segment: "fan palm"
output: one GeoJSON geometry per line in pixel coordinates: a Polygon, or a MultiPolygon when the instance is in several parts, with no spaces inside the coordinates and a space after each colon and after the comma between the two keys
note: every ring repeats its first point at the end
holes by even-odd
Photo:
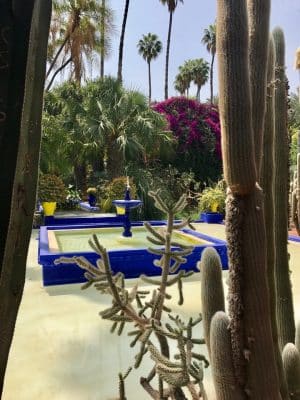
{"type": "Polygon", "coordinates": [[[151,60],[156,59],[162,50],[162,44],[157,35],[156,34],[148,33],[147,35],[143,35],[142,39],[139,41],[137,47],[138,47],[138,51],[146,61],[148,65],[148,72],[149,92],[149,105],[151,101],[151,60]]]}
{"type": "Polygon", "coordinates": [[[192,78],[194,82],[197,87],[197,91],[196,96],[197,100],[200,101],[200,91],[202,86],[206,83],[208,79],[209,69],[209,65],[206,61],[201,58],[200,59],[196,59],[191,61],[192,64],[191,67],[192,78]]]}
{"type": "Polygon", "coordinates": [[[183,0],[160,0],[160,1],[163,5],[167,5],[169,13],[169,18],[168,33],[166,50],[166,54],[165,75],[165,89],[164,87],[165,95],[165,99],[169,98],[168,97],[168,80],[169,60],[170,47],[171,35],[172,27],[173,15],[176,8],[179,2],[183,3],[183,0]]]}
{"type": "MultiPolygon", "coordinates": [[[[110,15],[111,13],[106,5],[104,10],[97,0],[68,0],[67,2],[60,0],[54,1],[54,15],[52,21],[50,32],[50,59],[49,57],[50,66],[47,72],[47,79],[60,58],[61,58],[61,65],[52,76],[46,90],[49,90],[57,74],[61,71],[69,64],[71,65],[71,75],[76,81],[80,83],[85,71],[84,59],[88,60],[88,62],[92,62],[96,51],[105,54],[107,51],[104,46],[109,42],[99,38],[99,32],[101,32],[101,21],[103,22],[103,18],[101,19],[101,15],[110,15]]],[[[106,32],[108,31],[106,26],[106,32]]]]}
{"type": "Polygon", "coordinates": [[[149,108],[145,97],[141,94],[135,91],[127,91],[121,86],[120,81],[110,78],[105,78],[101,81],[91,82],[86,86],[87,98],[85,106],[86,116],[88,117],[87,126],[92,136],[99,142],[99,147],[105,148],[106,164],[108,176],[112,178],[122,175],[124,171],[125,164],[130,161],[137,163],[142,162],[147,162],[149,157],[157,157],[163,145],[172,143],[170,133],[166,131],[166,122],[164,117],[149,108]]]}
{"type": "Polygon", "coordinates": [[[212,104],[213,102],[213,69],[216,51],[216,24],[212,24],[214,25],[209,25],[209,28],[204,30],[204,34],[202,38],[202,43],[206,46],[207,50],[211,55],[210,76],[210,93],[211,91],[210,100],[212,104]]]}
{"type": "Polygon", "coordinates": [[[192,60],[188,60],[181,66],[179,66],[179,73],[176,77],[174,81],[181,82],[181,86],[184,91],[185,92],[187,97],[189,96],[189,91],[190,85],[193,79],[193,75],[192,66],[193,68],[192,60]]]}

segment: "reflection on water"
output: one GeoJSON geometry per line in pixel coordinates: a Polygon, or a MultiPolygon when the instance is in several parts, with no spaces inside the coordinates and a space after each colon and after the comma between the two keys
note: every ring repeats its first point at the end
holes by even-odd
{"type": "MultiPolygon", "coordinates": [[[[91,251],[88,241],[94,233],[97,235],[102,245],[108,250],[113,250],[138,249],[147,248],[150,244],[146,237],[150,235],[149,234],[144,227],[132,227],[133,236],[130,238],[122,237],[123,227],[115,227],[113,228],[99,228],[67,230],[55,230],[55,235],[60,251],[64,252],[79,251],[91,251]]],[[[195,246],[203,245],[209,243],[205,241],[179,231],[174,231],[172,237],[174,241],[180,244],[195,246]]],[[[159,231],[165,229],[161,226],[155,228],[159,231]]],[[[151,247],[160,247],[156,246],[151,244],[151,247]]]]}

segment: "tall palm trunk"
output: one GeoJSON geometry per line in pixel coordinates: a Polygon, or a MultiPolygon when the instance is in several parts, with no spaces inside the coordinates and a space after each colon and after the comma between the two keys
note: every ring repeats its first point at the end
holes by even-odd
{"type": "Polygon", "coordinates": [[[0,180],[1,184],[0,197],[0,202],[2,209],[0,215],[0,368],[0,399],[2,393],[5,373],[10,348],[14,332],[17,315],[22,296],[25,279],[27,252],[30,239],[35,203],[41,133],[42,98],[44,85],[48,36],[51,13],[51,0],[32,0],[24,2],[23,0],[7,0],[0,3],[1,17],[0,28],[3,35],[1,45],[2,53],[0,75],[0,96],[2,101],[0,117],[0,180]]]}
{"type": "Polygon", "coordinates": [[[84,163],[76,162],[74,166],[74,177],[77,190],[78,189],[85,195],[87,189],[86,164],[84,163]]]}
{"type": "Polygon", "coordinates": [[[104,68],[105,48],[105,16],[106,4],[106,0],[102,0],[102,9],[101,22],[100,43],[100,47],[101,45],[100,52],[100,77],[103,78],[104,76],[104,68]]]}
{"type": "Polygon", "coordinates": [[[148,74],[149,90],[149,106],[151,102],[151,96],[152,92],[151,87],[151,70],[150,61],[146,62],[148,63],[148,74]]]}
{"type": "Polygon", "coordinates": [[[212,53],[211,65],[210,70],[210,94],[211,92],[210,100],[211,105],[213,102],[213,69],[215,57],[215,53],[212,53]]]}
{"type": "Polygon", "coordinates": [[[123,18],[121,34],[120,39],[119,50],[118,69],[118,79],[121,83],[122,81],[122,73],[123,53],[124,41],[126,25],[128,12],[129,6],[129,0],[126,0],[125,5],[124,13],[123,18]]]}
{"type": "Polygon", "coordinates": [[[165,89],[164,87],[165,93],[165,100],[168,99],[168,77],[169,61],[170,45],[171,37],[172,25],[173,15],[173,11],[170,11],[169,14],[169,22],[168,35],[167,42],[166,55],[165,74],[165,89]]]}
{"type": "Polygon", "coordinates": [[[111,179],[118,177],[122,175],[124,171],[124,158],[117,141],[112,139],[108,144],[107,149],[107,163],[106,165],[108,177],[111,179]]]}
{"type": "Polygon", "coordinates": [[[197,89],[196,96],[197,99],[200,103],[200,95],[201,85],[197,85],[197,89]]]}

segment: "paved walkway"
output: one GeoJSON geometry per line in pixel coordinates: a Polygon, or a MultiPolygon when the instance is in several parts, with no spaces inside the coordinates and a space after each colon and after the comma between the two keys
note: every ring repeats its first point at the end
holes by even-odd
{"type": "MultiPolygon", "coordinates": [[[[110,296],[100,294],[92,288],[84,291],[79,290],[81,285],[68,285],[43,288],[41,282],[41,269],[37,263],[37,231],[33,231],[28,257],[26,281],[23,298],[17,322],[14,340],[10,355],[4,389],[3,400],[108,400],[117,396],[117,377],[119,371],[125,372],[138,350],[129,348],[130,339],[125,335],[120,336],[109,334],[110,323],[102,320],[97,313],[110,305],[110,296]]],[[[177,304],[178,296],[176,288],[168,290],[174,297],[170,303],[172,310],[186,320],[189,315],[195,317],[201,312],[200,291],[200,283],[201,273],[190,278],[184,286],[185,303],[181,308],[177,304]]],[[[291,254],[291,265],[296,319],[300,320],[300,244],[292,243],[288,246],[291,254]]],[[[126,381],[127,395],[128,400],[140,400],[148,398],[138,383],[139,377],[147,374],[153,364],[146,356],[140,368],[132,372],[126,381]]],[[[224,225],[213,225],[201,224],[201,232],[224,239],[224,225]]],[[[205,381],[210,400],[214,399],[210,382],[210,372],[205,370],[205,381]]],[[[195,350],[206,354],[205,345],[195,350]]],[[[127,285],[133,285],[137,280],[130,280],[127,285]]],[[[196,334],[201,337],[201,326],[196,334]]],[[[228,273],[224,272],[224,282],[228,273]]],[[[173,345],[171,351],[177,351],[173,345]]]]}

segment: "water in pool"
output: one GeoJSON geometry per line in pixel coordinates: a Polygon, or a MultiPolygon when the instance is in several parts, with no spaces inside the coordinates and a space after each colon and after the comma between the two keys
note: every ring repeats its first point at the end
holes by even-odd
{"type": "MultiPolygon", "coordinates": [[[[65,230],[54,230],[55,236],[57,243],[58,250],[62,252],[85,251],[92,251],[87,241],[91,238],[92,234],[96,234],[101,244],[108,250],[140,249],[150,247],[148,246],[155,247],[146,238],[149,234],[144,227],[132,227],[133,236],[130,238],[122,237],[123,227],[115,227],[113,228],[101,228],[65,230]]],[[[196,246],[210,243],[179,231],[174,231],[172,236],[174,241],[187,245],[196,246]]],[[[158,231],[163,227],[157,227],[158,231]]]]}

